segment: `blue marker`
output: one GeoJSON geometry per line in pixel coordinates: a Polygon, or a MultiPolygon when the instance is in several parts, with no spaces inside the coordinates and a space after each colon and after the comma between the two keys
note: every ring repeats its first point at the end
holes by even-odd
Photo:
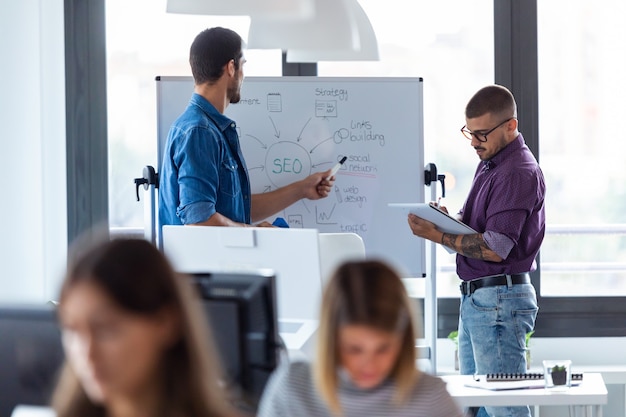
{"type": "Polygon", "coordinates": [[[284,228],[289,228],[289,226],[285,219],[281,217],[277,217],[272,224],[274,226],[284,228]]]}

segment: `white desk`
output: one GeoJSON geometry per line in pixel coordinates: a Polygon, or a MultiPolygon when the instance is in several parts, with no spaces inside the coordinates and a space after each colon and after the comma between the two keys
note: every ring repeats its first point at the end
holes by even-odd
{"type": "Polygon", "coordinates": [[[580,385],[574,386],[565,392],[552,392],[541,388],[537,389],[524,389],[495,391],[477,388],[465,387],[464,382],[474,378],[470,375],[449,375],[440,377],[447,383],[447,388],[451,396],[455,398],[461,407],[498,406],[535,406],[535,415],[538,415],[538,406],[568,406],[575,411],[574,416],[580,411],[581,415],[589,417],[593,414],[597,417],[602,417],[602,405],[607,403],[607,390],[602,377],[600,373],[584,373],[583,380],[580,385]]]}

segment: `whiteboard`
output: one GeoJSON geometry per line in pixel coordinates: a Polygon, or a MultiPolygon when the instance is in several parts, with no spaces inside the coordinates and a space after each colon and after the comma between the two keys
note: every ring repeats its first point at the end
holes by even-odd
{"type": "MultiPolygon", "coordinates": [[[[391,263],[405,276],[425,277],[425,242],[411,234],[405,215],[388,207],[388,203],[409,202],[424,203],[423,104],[423,80],[419,78],[337,78],[315,77],[247,77],[243,83],[240,102],[227,107],[225,114],[236,122],[241,146],[248,170],[253,194],[266,192],[303,178],[314,172],[327,170],[345,155],[348,159],[337,174],[333,191],[329,197],[318,201],[301,200],[268,220],[283,216],[291,228],[314,228],[322,232],[354,232],[363,238],[368,258],[379,258],[391,263]]],[[[187,107],[194,86],[192,77],[173,77],[159,76],[157,80],[158,163],[160,167],[170,125],[187,107]]]]}

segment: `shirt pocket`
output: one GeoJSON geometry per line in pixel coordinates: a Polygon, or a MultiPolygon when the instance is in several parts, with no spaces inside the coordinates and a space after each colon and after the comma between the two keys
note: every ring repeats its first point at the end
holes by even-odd
{"type": "Polygon", "coordinates": [[[222,163],[220,171],[219,186],[219,193],[226,197],[232,198],[240,194],[241,190],[238,175],[238,163],[233,159],[225,159],[222,163]]]}

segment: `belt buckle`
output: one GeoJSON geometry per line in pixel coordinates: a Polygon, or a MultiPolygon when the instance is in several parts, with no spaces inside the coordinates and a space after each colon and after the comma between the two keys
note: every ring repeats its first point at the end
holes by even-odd
{"type": "Polygon", "coordinates": [[[470,285],[471,281],[462,281],[460,285],[460,288],[462,295],[470,295],[471,293],[471,289],[470,285]]]}

